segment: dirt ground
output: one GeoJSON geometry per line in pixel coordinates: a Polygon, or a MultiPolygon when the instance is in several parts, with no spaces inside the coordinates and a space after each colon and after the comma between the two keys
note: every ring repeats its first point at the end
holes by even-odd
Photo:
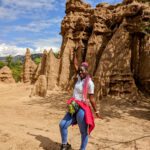
{"type": "MultiPolygon", "coordinates": [[[[60,91],[49,91],[46,98],[34,97],[30,98],[29,95],[31,86],[22,84],[14,84],[8,85],[0,84],[0,150],[59,150],[60,146],[60,138],[59,127],[58,125],[60,120],[64,115],[66,110],[65,107],[65,100],[71,96],[68,93],[60,91]]],[[[150,105],[143,106],[138,106],[130,107],[119,109],[112,107],[106,106],[111,110],[107,113],[102,113],[104,119],[96,119],[96,125],[95,129],[90,136],[88,145],[87,150],[150,150],[150,105]]],[[[74,150],[78,150],[80,145],[80,135],[79,131],[78,126],[69,127],[69,138],[68,140],[71,144],[74,150]]]]}

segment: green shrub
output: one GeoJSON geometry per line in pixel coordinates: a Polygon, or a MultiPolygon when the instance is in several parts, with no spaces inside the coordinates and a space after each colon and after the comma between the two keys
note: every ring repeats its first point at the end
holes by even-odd
{"type": "Polygon", "coordinates": [[[13,62],[12,61],[10,68],[12,71],[13,76],[16,82],[21,81],[21,76],[23,68],[23,66],[21,62],[22,61],[17,60],[19,61],[13,62]]]}
{"type": "Polygon", "coordinates": [[[0,69],[6,65],[3,61],[0,61],[0,69]]]}
{"type": "Polygon", "coordinates": [[[37,65],[41,62],[41,58],[39,57],[34,58],[33,60],[37,65]]]}
{"type": "Polygon", "coordinates": [[[13,60],[13,57],[10,55],[6,57],[6,62],[8,67],[12,67],[11,66],[13,60]]]}

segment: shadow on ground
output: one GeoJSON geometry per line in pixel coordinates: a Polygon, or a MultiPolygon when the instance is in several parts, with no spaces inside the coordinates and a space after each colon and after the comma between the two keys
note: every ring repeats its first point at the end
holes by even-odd
{"type": "Polygon", "coordinates": [[[41,135],[37,135],[30,133],[26,133],[29,135],[35,137],[36,140],[40,141],[40,143],[39,147],[41,147],[45,150],[60,150],[60,148],[61,144],[53,141],[50,139],[41,135]]]}
{"type": "MultiPolygon", "coordinates": [[[[137,102],[132,101],[128,99],[122,99],[124,98],[117,100],[115,99],[110,97],[106,97],[99,102],[101,115],[104,119],[105,117],[116,118],[121,118],[122,116],[122,114],[127,113],[131,116],[136,117],[141,119],[150,120],[150,99],[142,99],[142,98],[137,102]]],[[[66,110],[66,101],[71,97],[72,93],[61,91],[55,92],[57,91],[49,93],[48,93],[46,98],[32,98],[30,102],[28,102],[28,105],[42,105],[48,108],[48,109],[53,108],[62,111],[66,110]]]]}
{"type": "Polygon", "coordinates": [[[39,105],[47,105],[45,106],[49,109],[50,108],[54,108],[59,110],[63,110],[63,112],[66,108],[66,103],[67,101],[71,96],[72,95],[66,92],[63,92],[59,93],[61,92],[55,93],[57,92],[48,94],[46,98],[32,98],[30,102],[28,102],[28,105],[34,105],[38,104],[39,105]]]}
{"type": "Polygon", "coordinates": [[[148,110],[130,110],[128,113],[132,116],[142,119],[144,119],[150,121],[150,111],[148,110]]]}
{"type": "Polygon", "coordinates": [[[117,100],[112,98],[106,98],[102,100],[101,99],[100,106],[100,111],[103,117],[118,118],[118,119],[123,117],[121,116],[124,116],[124,114],[129,114],[127,115],[132,116],[141,119],[148,120],[149,122],[150,118],[150,98],[148,99],[142,99],[142,97],[139,101],[135,102],[128,99],[121,99],[117,100]]]}

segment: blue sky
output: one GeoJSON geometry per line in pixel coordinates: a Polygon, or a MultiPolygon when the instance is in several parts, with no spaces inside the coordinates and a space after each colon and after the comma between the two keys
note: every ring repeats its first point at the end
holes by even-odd
{"type": "MultiPolygon", "coordinates": [[[[26,48],[28,47],[30,48],[32,53],[35,53],[42,52],[44,48],[48,49],[53,48],[53,50],[59,50],[62,40],[61,35],[59,35],[60,31],[61,22],[63,18],[65,15],[65,6],[66,0],[0,0],[0,36],[0,56],[15,55],[23,54],[24,56],[26,48]]],[[[122,1],[123,0],[83,0],[86,2],[90,4],[94,7],[98,4],[102,2],[107,2],[111,4],[115,4],[122,1]]]]}

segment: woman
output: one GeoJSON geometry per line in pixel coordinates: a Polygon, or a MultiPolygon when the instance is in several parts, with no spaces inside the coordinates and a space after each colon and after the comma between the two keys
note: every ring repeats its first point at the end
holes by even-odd
{"type": "Polygon", "coordinates": [[[81,135],[81,143],[80,150],[85,150],[88,142],[88,136],[90,133],[94,128],[95,124],[94,125],[94,120],[91,109],[90,110],[89,102],[90,102],[97,117],[100,118],[99,114],[99,110],[98,112],[96,106],[94,99],[94,84],[88,74],[88,64],[85,62],[84,61],[78,69],[78,65],[76,56],[76,52],[74,50],[74,65],[77,72],[78,70],[78,79],[75,85],[74,91],[73,93],[73,97],[68,100],[67,102],[69,109],[69,110],[61,121],[59,125],[60,126],[60,130],[62,141],[61,150],[68,150],[72,147],[71,146],[67,141],[68,127],[77,123],[79,127],[81,135]],[[87,97],[88,95],[89,99],[88,101],[87,97]]]}

